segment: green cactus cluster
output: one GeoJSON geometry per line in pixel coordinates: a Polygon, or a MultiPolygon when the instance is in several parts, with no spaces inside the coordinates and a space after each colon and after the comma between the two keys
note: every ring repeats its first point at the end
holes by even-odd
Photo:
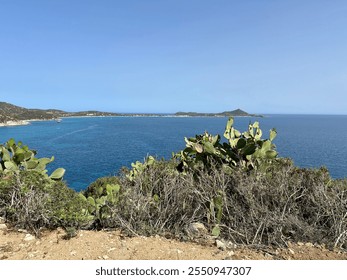
{"type": "Polygon", "coordinates": [[[140,174],[141,174],[148,168],[155,163],[156,160],[155,159],[153,156],[149,156],[145,158],[144,163],[139,162],[141,161],[136,161],[135,163],[131,163],[132,168],[128,174],[126,176],[130,181],[134,181],[136,177],[140,174]]]}
{"type": "Polygon", "coordinates": [[[97,220],[101,223],[106,220],[112,217],[112,214],[110,210],[110,206],[116,206],[120,199],[120,194],[121,188],[119,184],[106,184],[106,193],[104,196],[104,188],[100,186],[96,188],[96,194],[93,196],[84,197],[81,193],[80,196],[83,197],[88,203],[88,210],[89,214],[94,215],[97,220]]]}
{"type": "MultiPolygon", "coordinates": [[[[15,172],[17,173],[22,170],[29,171],[35,171],[48,176],[46,166],[53,161],[54,161],[54,157],[48,158],[37,158],[35,157],[37,153],[35,150],[31,150],[25,145],[20,141],[18,143],[12,138],[4,144],[0,146],[0,171],[7,173],[15,172]]],[[[61,180],[65,173],[65,169],[59,168],[52,172],[49,178],[55,180],[61,180]]]]}
{"type": "Polygon", "coordinates": [[[225,196],[225,192],[219,191],[219,194],[209,201],[209,211],[207,215],[207,218],[208,224],[212,223],[216,224],[215,225],[212,230],[212,235],[218,237],[220,234],[220,230],[221,232],[220,226],[222,219],[224,202],[223,201],[223,197],[225,196]]]}
{"type": "Polygon", "coordinates": [[[233,120],[234,119],[230,118],[227,123],[225,131],[224,136],[228,141],[229,145],[225,143],[223,145],[230,156],[231,157],[226,159],[235,166],[239,164],[240,165],[249,169],[255,169],[261,166],[264,161],[269,160],[276,158],[278,154],[275,149],[275,145],[271,142],[275,139],[277,133],[275,129],[271,129],[269,139],[262,139],[262,131],[259,126],[259,122],[254,122],[253,124],[249,124],[248,131],[241,133],[233,127],[233,120]]]}
{"type": "Polygon", "coordinates": [[[228,142],[221,143],[221,139],[220,135],[211,135],[206,132],[201,135],[197,135],[191,138],[185,138],[186,145],[185,149],[175,154],[174,158],[179,159],[180,163],[178,169],[182,171],[186,169],[191,169],[208,168],[211,163],[223,166],[226,170],[230,170],[234,167],[239,166],[248,170],[257,169],[263,165],[267,161],[277,157],[275,146],[272,142],[277,134],[275,129],[270,130],[270,135],[269,139],[262,139],[262,131],[259,126],[259,122],[250,123],[247,131],[242,133],[233,127],[234,119],[230,117],[225,128],[224,136],[228,142]]]}

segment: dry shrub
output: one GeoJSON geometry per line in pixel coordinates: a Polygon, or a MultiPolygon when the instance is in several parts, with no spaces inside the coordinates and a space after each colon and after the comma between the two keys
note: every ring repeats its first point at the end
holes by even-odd
{"type": "Polygon", "coordinates": [[[249,174],[241,171],[236,171],[232,174],[225,192],[225,199],[223,215],[223,236],[238,243],[251,244],[282,245],[289,241],[302,241],[333,244],[346,247],[346,231],[347,221],[346,216],[347,210],[346,181],[335,181],[330,178],[328,171],[324,168],[310,170],[297,168],[285,160],[281,159],[266,173],[253,172],[249,174]]]}
{"type": "Polygon", "coordinates": [[[36,172],[21,171],[17,174],[15,173],[10,175],[0,174],[0,216],[5,217],[6,221],[18,228],[26,229],[38,235],[41,228],[73,227],[77,227],[87,226],[90,221],[90,218],[85,211],[87,204],[83,198],[78,195],[75,191],[67,187],[63,182],[51,180],[40,173],[36,172]]]}
{"type": "Polygon", "coordinates": [[[192,174],[183,175],[174,170],[170,163],[161,161],[147,169],[141,175],[137,176],[135,180],[131,181],[125,176],[121,176],[122,194],[121,201],[112,208],[113,215],[111,224],[115,227],[121,227],[123,230],[132,235],[147,235],[160,234],[180,236],[184,235],[184,229],[186,225],[202,219],[204,211],[197,198],[197,192],[194,186],[194,179],[192,174]]]}
{"type": "Polygon", "coordinates": [[[247,172],[235,169],[231,174],[226,174],[223,170],[212,167],[210,170],[184,174],[176,172],[172,167],[172,163],[161,161],[148,168],[134,180],[130,181],[124,176],[119,177],[123,191],[122,198],[118,204],[110,207],[113,214],[108,219],[109,226],[121,228],[132,235],[168,234],[187,238],[186,229],[192,222],[202,222],[210,232],[218,223],[221,230],[220,237],[239,243],[247,244],[284,245],[288,241],[305,241],[330,244],[346,248],[347,233],[347,198],[346,194],[347,186],[346,180],[332,180],[326,168],[314,169],[302,169],[295,167],[289,160],[279,159],[265,172],[247,172]],[[222,219],[218,219],[217,210],[212,203],[217,196],[222,197],[222,219]]]}

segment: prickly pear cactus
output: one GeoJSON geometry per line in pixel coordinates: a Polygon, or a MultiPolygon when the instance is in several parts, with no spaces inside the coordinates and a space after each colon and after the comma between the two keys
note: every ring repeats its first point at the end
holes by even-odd
{"type": "Polygon", "coordinates": [[[125,176],[131,181],[134,181],[138,175],[145,171],[147,168],[155,163],[155,158],[152,156],[148,156],[144,161],[144,163],[137,161],[136,162],[131,164],[132,168],[129,173],[125,176]]]}
{"type": "Polygon", "coordinates": [[[233,167],[240,166],[248,170],[257,168],[266,162],[277,157],[275,146],[272,142],[277,134],[275,129],[270,130],[270,139],[261,139],[263,134],[258,122],[249,125],[248,130],[242,133],[233,127],[234,122],[233,118],[229,118],[224,134],[227,142],[220,143],[220,135],[211,135],[206,132],[193,138],[185,138],[186,148],[173,156],[180,161],[178,169],[182,171],[186,169],[191,169],[208,168],[211,163],[222,166],[227,170],[232,170],[233,167]]]}
{"type": "Polygon", "coordinates": [[[88,209],[89,214],[94,216],[99,223],[103,225],[107,225],[107,220],[112,217],[112,213],[110,210],[110,206],[116,205],[119,201],[120,197],[120,193],[121,187],[117,184],[106,184],[106,195],[102,195],[104,191],[102,187],[98,188],[96,196],[90,196],[86,199],[88,203],[88,209]]]}
{"type": "Polygon", "coordinates": [[[254,122],[253,124],[249,124],[248,131],[241,133],[233,127],[233,120],[231,117],[228,122],[224,133],[224,137],[228,140],[230,146],[224,145],[227,151],[232,151],[231,156],[231,161],[234,165],[238,164],[249,169],[254,169],[260,166],[264,161],[276,158],[278,154],[275,149],[275,145],[271,142],[275,139],[277,133],[275,129],[270,130],[270,139],[263,139],[261,138],[263,134],[259,126],[259,122],[254,122]]]}
{"type": "MultiPolygon", "coordinates": [[[[31,150],[25,145],[20,141],[17,144],[12,137],[11,139],[4,144],[5,145],[0,145],[0,170],[6,173],[15,172],[19,172],[20,170],[35,171],[47,175],[46,166],[54,160],[54,157],[48,158],[37,158],[34,156],[38,153],[34,150],[31,150]]],[[[62,168],[58,168],[48,177],[54,180],[61,180],[66,170],[62,168]]]]}

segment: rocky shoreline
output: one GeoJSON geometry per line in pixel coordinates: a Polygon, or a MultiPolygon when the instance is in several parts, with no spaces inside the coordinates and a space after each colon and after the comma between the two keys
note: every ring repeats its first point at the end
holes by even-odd
{"type": "Polygon", "coordinates": [[[17,121],[8,121],[0,123],[0,127],[13,126],[28,125],[30,124],[30,122],[26,120],[19,120],[17,121]]]}

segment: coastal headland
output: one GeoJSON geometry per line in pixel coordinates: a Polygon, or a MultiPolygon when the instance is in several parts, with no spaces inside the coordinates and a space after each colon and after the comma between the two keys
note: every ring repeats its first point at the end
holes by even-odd
{"type": "Polygon", "coordinates": [[[238,109],[231,111],[226,111],[219,113],[210,113],[188,112],[180,112],[169,114],[147,113],[116,113],[112,112],[90,111],[70,112],[54,109],[29,109],[4,102],[0,102],[0,127],[6,126],[29,125],[30,121],[49,120],[60,120],[61,118],[74,117],[103,117],[107,116],[122,117],[262,117],[262,115],[250,114],[240,109],[238,109]]]}

